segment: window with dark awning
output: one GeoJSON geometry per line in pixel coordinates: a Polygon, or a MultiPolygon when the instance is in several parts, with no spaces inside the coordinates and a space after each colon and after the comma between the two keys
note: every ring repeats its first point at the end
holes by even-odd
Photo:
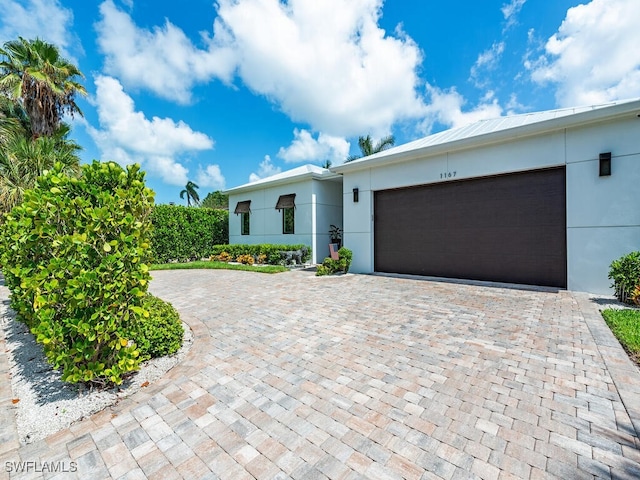
{"type": "Polygon", "coordinates": [[[286,195],[281,195],[279,198],[275,208],[279,210],[290,208],[294,208],[295,206],[295,200],[296,194],[290,194],[286,195]]]}
{"type": "Polygon", "coordinates": [[[238,202],[235,208],[234,214],[250,213],[250,208],[251,200],[247,201],[242,201],[238,202]]]}

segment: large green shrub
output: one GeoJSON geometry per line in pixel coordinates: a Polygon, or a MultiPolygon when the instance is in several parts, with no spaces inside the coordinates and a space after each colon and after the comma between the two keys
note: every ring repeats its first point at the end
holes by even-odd
{"type": "Polygon", "coordinates": [[[171,304],[148,293],[144,298],[143,303],[144,309],[149,312],[148,318],[143,316],[137,324],[133,325],[131,336],[136,339],[136,343],[142,360],[173,354],[181,347],[184,333],[183,327],[178,314],[171,304]]]}
{"type": "Polygon", "coordinates": [[[615,293],[619,300],[630,303],[634,296],[634,291],[640,284],[640,251],[635,251],[628,254],[616,260],[611,263],[608,278],[613,280],[613,285],[615,293]]]}
{"type": "Polygon", "coordinates": [[[138,369],[140,358],[134,340],[127,334],[140,319],[148,315],[142,304],[150,278],[147,265],[150,253],[150,216],[154,193],[144,186],[144,174],[137,165],[128,167],[126,171],[115,163],[94,162],[83,166],[80,178],[63,175],[60,164],[38,179],[36,189],[25,192],[25,202],[12,210],[6,217],[0,232],[0,255],[6,282],[11,291],[11,305],[42,345],[47,358],[54,367],[62,370],[62,379],[71,382],[89,381],[120,384],[123,374],[138,369]]]}
{"type": "Polygon", "coordinates": [[[228,211],[172,205],[157,205],[153,208],[151,219],[153,226],[152,247],[154,263],[166,263],[170,261],[177,261],[181,262],[210,257],[214,252],[214,245],[228,243],[228,211]]]}

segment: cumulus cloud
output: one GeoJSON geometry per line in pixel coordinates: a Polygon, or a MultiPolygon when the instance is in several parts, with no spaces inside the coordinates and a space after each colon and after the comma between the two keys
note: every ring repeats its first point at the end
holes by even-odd
{"type": "Polygon", "coordinates": [[[640,41],[640,30],[637,25],[637,20],[640,16],[640,3],[636,0],[592,0],[590,3],[579,5],[568,10],[565,18],[558,31],[547,40],[543,55],[534,60],[526,59],[525,66],[530,72],[533,80],[541,84],[553,84],[557,85],[556,100],[560,106],[586,105],[604,103],[613,100],[640,96],[640,49],[636,48],[640,41]]]}
{"type": "Polygon", "coordinates": [[[264,159],[259,165],[258,173],[254,172],[249,175],[249,182],[253,182],[276,174],[281,173],[282,169],[274,165],[269,155],[265,155],[264,159]]]}
{"type": "MultiPolygon", "coordinates": [[[[153,117],[150,121],[141,111],[136,111],[133,100],[124,91],[118,80],[107,76],[99,76],[95,79],[96,95],[93,101],[97,109],[100,126],[99,130],[87,125],[87,130],[101,151],[103,159],[116,161],[122,164],[141,163],[146,170],[162,178],[164,182],[173,185],[184,185],[187,180],[188,169],[176,159],[187,153],[213,149],[213,140],[204,134],[194,131],[182,121],[176,122],[168,118],[153,117]]],[[[204,169],[205,178],[213,178],[215,170],[204,169]]]]}
{"type": "Polygon", "coordinates": [[[368,132],[384,133],[398,120],[417,117],[423,110],[422,100],[415,94],[418,81],[416,70],[422,59],[421,53],[415,42],[398,29],[391,37],[377,25],[381,12],[382,0],[340,0],[281,2],[277,0],[219,0],[216,36],[226,32],[228,43],[238,54],[238,73],[249,88],[273,101],[293,120],[310,124],[315,131],[321,131],[328,135],[346,137],[368,132]]]}
{"type": "Polygon", "coordinates": [[[74,61],[70,52],[72,46],[79,45],[77,40],[72,33],[73,15],[72,10],[62,6],[59,0],[29,0],[25,1],[3,0],[0,4],[0,38],[0,44],[15,39],[19,36],[28,39],[40,38],[57,46],[63,56],[74,61]]]}
{"type": "Polygon", "coordinates": [[[466,102],[463,96],[457,92],[455,88],[444,90],[440,89],[429,84],[426,84],[426,91],[430,99],[430,104],[427,108],[427,114],[423,123],[423,128],[426,132],[430,132],[436,123],[453,128],[461,127],[484,119],[495,118],[502,115],[502,109],[498,103],[497,99],[493,96],[492,92],[488,92],[478,105],[471,110],[463,111],[463,107],[466,102]]]}
{"type": "Polygon", "coordinates": [[[191,99],[191,91],[194,85],[216,79],[229,83],[237,76],[252,91],[268,99],[293,120],[310,124],[313,130],[337,137],[347,137],[368,132],[384,135],[395,122],[420,116],[424,106],[416,91],[418,80],[417,70],[422,60],[420,48],[398,27],[390,36],[378,26],[383,0],[304,0],[284,2],[277,0],[219,0],[212,34],[201,34],[202,49],[195,46],[182,30],[167,20],[164,25],[148,29],[139,28],[127,13],[117,8],[111,0],[105,0],[100,8],[102,18],[97,25],[98,43],[105,56],[105,72],[120,78],[125,86],[148,89],[163,97],[187,104],[191,99]]]}
{"type": "Polygon", "coordinates": [[[214,46],[212,38],[203,33],[201,37],[205,48],[197,48],[182,30],[167,20],[163,26],[147,30],[137,27],[127,12],[118,9],[112,0],[107,0],[100,5],[101,20],[97,24],[98,44],[105,57],[105,72],[118,78],[129,88],[147,88],[159,96],[184,104],[191,102],[191,91],[194,85],[207,82],[213,78],[230,81],[234,68],[234,52],[223,46],[214,46]]]}
{"type": "Polygon", "coordinates": [[[197,171],[195,183],[202,187],[207,187],[212,188],[215,190],[224,190],[225,186],[225,179],[220,169],[219,165],[208,165],[204,169],[200,166],[197,171]]]}
{"type": "Polygon", "coordinates": [[[294,139],[289,147],[279,149],[278,157],[290,163],[309,162],[324,162],[329,159],[332,164],[336,164],[343,163],[349,152],[350,144],[344,138],[327,135],[321,133],[315,139],[310,132],[306,130],[294,129],[294,139]]]}

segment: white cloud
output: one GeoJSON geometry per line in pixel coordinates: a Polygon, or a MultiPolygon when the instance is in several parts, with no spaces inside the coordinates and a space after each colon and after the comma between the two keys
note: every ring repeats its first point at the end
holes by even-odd
{"type": "MultiPolygon", "coordinates": [[[[103,159],[116,161],[122,164],[141,163],[146,170],[160,177],[167,183],[173,185],[183,185],[187,182],[188,169],[176,159],[185,153],[213,149],[213,141],[205,134],[194,131],[182,121],[176,122],[168,118],[153,117],[150,121],[142,112],[136,111],[133,100],[124,91],[122,86],[116,79],[106,76],[99,76],[94,80],[97,88],[95,99],[91,101],[96,105],[100,124],[100,130],[87,125],[88,131],[101,151],[103,159]]],[[[213,172],[208,169],[203,172],[213,179],[213,172]]]]}
{"type": "Polygon", "coordinates": [[[264,159],[259,165],[259,169],[257,173],[254,172],[250,174],[249,178],[249,182],[253,182],[279,173],[283,170],[281,168],[274,166],[269,155],[265,155],[264,159]]]}
{"type": "Polygon", "coordinates": [[[306,130],[294,129],[294,139],[289,147],[281,147],[278,153],[278,157],[290,163],[303,162],[319,162],[323,163],[329,159],[333,165],[343,163],[349,153],[350,144],[344,138],[331,136],[320,133],[317,138],[313,138],[312,134],[306,130]]]}
{"type": "Polygon", "coordinates": [[[195,183],[202,187],[207,187],[212,188],[216,190],[223,190],[225,187],[225,179],[221,172],[219,165],[209,165],[205,168],[199,167],[196,175],[196,179],[195,183]]]}
{"type": "Polygon", "coordinates": [[[505,19],[506,23],[504,30],[506,30],[513,26],[517,23],[517,17],[527,0],[511,0],[511,2],[502,6],[501,10],[505,19]]]}
{"type": "Polygon", "coordinates": [[[557,85],[556,100],[559,105],[568,106],[598,104],[618,99],[640,96],[640,51],[637,47],[640,43],[640,30],[637,25],[640,18],[640,2],[636,0],[594,0],[589,3],[570,8],[559,30],[549,38],[545,46],[545,54],[534,61],[525,62],[525,66],[530,69],[533,80],[542,84],[551,83],[557,85]]]}
{"type": "Polygon", "coordinates": [[[315,131],[321,131],[328,135],[346,137],[370,131],[375,134],[387,132],[395,121],[418,117],[423,112],[423,103],[416,93],[418,79],[416,70],[422,59],[418,46],[398,29],[395,36],[388,36],[377,24],[381,12],[382,0],[306,0],[283,2],[276,0],[219,0],[216,36],[227,33],[226,44],[235,50],[239,60],[238,73],[249,88],[273,101],[293,120],[310,124],[315,131]]]}
{"type": "Polygon", "coordinates": [[[364,133],[385,134],[396,121],[416,118],[422,114],[424,105],[416,90],[419,80],[416,72],[423,58],[418,46],[398,27],[391,37],[378,26],[383,0],[302,0],[283,2],[276,0],[220,0],[216,5],[217,12],[212,35],[201,34],[203,48],[197,48],[181,29],[169,22],[151,29],[138,28],[127,13],[117,8],[111,0],[106,0],[100,7],[102,18],[97,25],[98,43],[106,58],[106,72],[119,78],[127,88],[146,88],[161,96],[183,103],[190,102],[193,85],[216,79],[229,83],[235,75],[239,76],[248,88],[272,102],[293,120],[310,124],[313,130],[337,137],[347,137],[364,133]]]}
{"type": "Polygon", "coordinates": [[[75,62],[70,53],[71,47],[78,44],[77,40],[72,33],[73,15],[72,10],[62,6],[59,0],[28,0],[24,1],[4,0],[0,4],[0,40],[0,44],[17,39],[19,35],[26,39],[32,39],[39,38],[49,43],[56,45],[63,56],[75,62]]]}
{"type": "Polygon", "coordinates": [[[484,119],[496,118],[502,115],[502,109],[490,91],[486,94],[479,105],[470,110],[464,111],[462,109],[466,102],[463,96],[457,92],[455,88],[447,90],[443,90],[426,83],[426,89],[431,101],[427,109],[428,112],[423,123],[423,127],[426,132],[430,132],[435,124],[439,123],[448,127],[455,128],[461,127],[484,119]]]}
{"type": "Polygon", "coordinates": [[[100,5],[101,19],[97,24],[98,44],[105,57],[105,72],[118,77],[127,87],[149,89],[159,96],[184,104],[191,102],[191,90],[195,84],[208,82],[211,78],[219,78],[225,81],[230,81],[235,65],[232,52],[227,47],[216,47],[209,36],[202,34],[202,41],[207,49],[200,49],[195,46],[183,31],[167,20],[163,27],[156,27],[152,30],[145,30],[136,26],[129,15],[116,7],[111,0],[107,0],[100,5]]]}
{"type": "Polygon", "coordinates": [[[505,50],[505,42],[495,42],[491,48],[481,53],[473,66],[471,70],[471,77],[474,81],[476,85],[480,87],[484,86],[486,82],[480,79],[483,72],[489,72],[495,70],[505,50]]]}

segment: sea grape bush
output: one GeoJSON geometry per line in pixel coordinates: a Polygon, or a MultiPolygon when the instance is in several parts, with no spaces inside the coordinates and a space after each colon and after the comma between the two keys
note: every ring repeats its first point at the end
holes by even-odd
{"type": "Polygon", "coordinates": [[[25,202],[12,210],[6,217],[0,232],[0,258],[6,283],[11,291],[11,305],[42,345],[48,361],[57,369],[61,369],[63,380],[70,382],[92,382],[120,384],[125,374],[139,368],[140,356],[132,332],[136,332],[138,322],[150,314],[143,306],[150,277],[147,264],[150,258],[151,209],[153,204],[153,192],[145,186],[143,173],[137,165],[130,166],[125,170],[114,162],[102,163],[96,161],[83,167],[79,178],[65,176],[59,164],[39,179],[35,189],[25,192],[25,202]]]}

